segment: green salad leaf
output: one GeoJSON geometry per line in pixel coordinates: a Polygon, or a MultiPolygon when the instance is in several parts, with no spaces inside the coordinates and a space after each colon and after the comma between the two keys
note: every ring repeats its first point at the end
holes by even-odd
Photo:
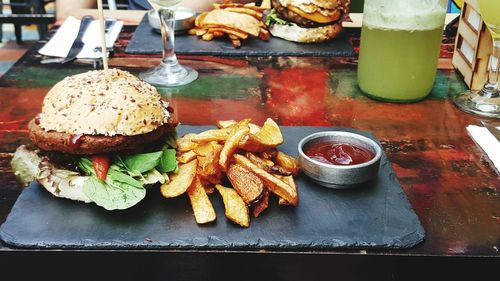
{"type": "Polygon", "coordinates": [[[122,156],[123,161],[127,169],[133,171],[138,171],[139,173],[143,173],[148,171],[156,167],[160,163],[162,155],[163,155],[163,151],[158,151],[156,152],[146,153],[122,156]]]}
{"type": "Polygon", "coordinates": [[[92,162],[89,158],[84,157],[79,160],[79,167],[90,176],[85,182],[83,188],[83,193],[98,205],[108,210],[126,209],[136,204],[144,198],[146,194],[146,191],[142,183],[129,175],[121,171],[119,166],[114,164],[110,166],[105,182],[98,180],[93,169],[92,162]]]}
{"type": "Polygon", "coordinates": [[[126,209],[135,205],[145,197],[146,191],[144,187],[138,187],[130,185],[124,182],[107,179],[106,182],[101,181],[94,176],[90,176],[85,182],[83,188],[83,193],[98,205],[108,210],[119,210],[126,209]]]}
{"type": "Polygon", "coordinates": [[[32,181],[36,179],[36,177],[40,172],[39,164],[42,161],[35,151],[28,150],[25,145],[21,145],[16,151],[12,158],[11,163],[12,170],[16,176],[18,180],[22,182],[24,185],[28,185],[32,181]]]}
{"type": "Polygon", "coordinates": [[[269,26],[275,23],[282,25],[286,25],[287,23],[287,21],[279,17],[279,16],[275,9],[271,9],[271,11],[267,15],[265,18],[265,25],[269,26]]]}
{"type": "Polygon", "coordinates": [[[159,165],[156,167],[159,171],[163,173],[172,172],[176,170],[178,163],[176,157],[176,150],[174,149],[164,149],[160,161],[159,165]]]}

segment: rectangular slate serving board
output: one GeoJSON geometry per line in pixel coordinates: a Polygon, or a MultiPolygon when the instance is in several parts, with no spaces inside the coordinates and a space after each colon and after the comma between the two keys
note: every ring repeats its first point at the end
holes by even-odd
{"type": "MultiPolygon", "coordinates": [[[[354,57],[355,53],[353,47],[349,42],[349,35],[343,31],[338,37],[331,41],[322,43],[306,44],[295,43],[271,36],[270,41],[265,41],[255,38],[250,38],[243,41],[240,48],[235,49],[227,38],[218,38],[211,41],[203,41],[196,36],[184,34],[176,34],[175,41],[175,54],[198,55],[231,56],[310,56],[343,57],[354,57]]],[[[125,50],[126,53],[137,54],[162,54],[161,35],[150,26],[146,15],[136,29],[125,50]]]]}
{"type": "MultiPolygon", "coordinates": [[[[6,221],[0,228],[0,238],[6,243],[15,247],[32,248],[81,249],[200,249],[251,250],[268,249],[292,251],[297,250],[313,251],[340,248],[388,248],[392,249],[413,247],[424,239],[424,230],[399,184],[390,163],[384,154],[381,160],[380,172],[375,180],[359,188],[347,190],[335,190],[322,187],[314,183],[303,174],[297,177],[300,201],[296,208],[278,205],[274,196],[270,200],[270,207],[257,218],[251,218],[250,228],[240,228],[226,219],[222,200],[217,192],[210,197],[217,214],[216,223],[201,226],[196,224],[187,195],[172,199],[162,199],[158,188],[148,190],[146,198],[129,210],[109,212],[95,205],[55,198],[38,184],[34,182],[21,193],[6,221]]],[[[301,138],[312,133],[325,130],[336,130],[336,128],[314,127],[288,127],[282,126],[285,142],[279,149],[293,155],[297,155],[297,145],[301,138]]],[[[198,132],[213,127],[209,126],[179,126],[179,135],[189,132],[198,132]]],[[[373,138],[370,133],[360,132],[364,135],[373,138]]]]}

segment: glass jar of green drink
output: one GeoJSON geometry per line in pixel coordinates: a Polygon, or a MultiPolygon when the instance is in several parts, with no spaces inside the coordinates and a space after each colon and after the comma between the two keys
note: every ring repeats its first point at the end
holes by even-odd
{"type": "Polygon", "coordinates": [[[358,68],[358,81],[360,89],[368,96],[379,100],[395,102],[414,102],[425,98],[430,92],[434,84],[447,6],[447,0],[365,0],[358,68]]]}

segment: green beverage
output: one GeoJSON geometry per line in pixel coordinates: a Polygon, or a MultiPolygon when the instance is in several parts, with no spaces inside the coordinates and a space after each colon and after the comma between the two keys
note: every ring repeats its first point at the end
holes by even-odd
{"type": "Polygon", "coordinates": [[[363,23],[358,68],[358,82],[361,89],[366,95],[376,99],[395,102],[411,102],[420,100],[426,97],[432,89],[435,79],[445,15],[445,9],[441,0],[415,1],[365,0],[365,13],[363,23]]]}
{"type": "Polygon", "coordinates": [[[489,29],[493,38],[495,41],[500,40],[500,0],[478,0],[482,17],[489,29]]]}

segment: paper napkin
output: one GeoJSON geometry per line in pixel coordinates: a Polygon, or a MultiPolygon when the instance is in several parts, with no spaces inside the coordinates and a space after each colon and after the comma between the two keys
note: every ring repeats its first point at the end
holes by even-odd
{"type": "Polygon", "coordinates": [[[487,155],[492,163],[495,167],[498,173],[500,170],[500,143],[486,128],[479,126],[474,125],[470,125],[466,128],[468,132],[472,138],[481,148],[487,155]]]}
{"type": "MultiPolygon", "coordinates": [[[[43,55],[57,57],[66,57],[69,52],[74,40],[77,36],[80,24],[80,20],[70,16],[64,22],[53,36],[38,52],[43,55]]],[[[81,52],[77,56],[77,58],[98,58],[101,56],[99,52],[95,52],[94,49],[101,46],[101,39],[98,20],[93,20],[86,30],[82,40],[84,42],[84,46],[81,52]]],[[[110,30],[106,33],[106,37],[105,39],[107,48],[112,48],[119,35],[120,32],[123,26],[123,21],[117,21],[110,30]]]]}

